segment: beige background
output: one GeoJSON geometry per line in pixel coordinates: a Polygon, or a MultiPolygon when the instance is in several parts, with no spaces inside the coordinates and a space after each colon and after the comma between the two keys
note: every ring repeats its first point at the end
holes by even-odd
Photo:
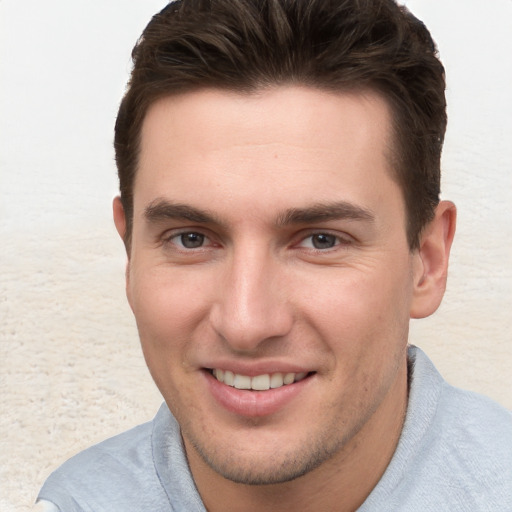
{"type": "MultiPolygon", "coordinates": [[[[161,402],[143,362],[131,314],[125,301],[123,287],[124,255],[110,219],[110,204],[117,187],[111,142],[116,109],[129,71],[129,51],[146,22],[165,3],[157,0],[85,0],[70,2],[63,0],[1,0],[0,5],[0,372],[0,512],[28,510],[46,476],[64,459],[91,444],[151,418],[161,402]]],[[[425,349],[451,383],[487,394],[512,409],[512,79],[512,2],[508,0],[411,0],[406,4],[427,23],[437,41],[448,72],[449,128],[443,162],[444,176],[443,196],[458,203],[460,219],[446,299],[440,311],[430,319],[413,323],[411,341],[425,349]]]]}

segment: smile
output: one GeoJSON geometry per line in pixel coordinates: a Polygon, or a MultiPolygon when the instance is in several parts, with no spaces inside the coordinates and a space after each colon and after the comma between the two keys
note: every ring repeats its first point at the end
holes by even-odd
{"type": "Polygon", "coordinates": [[[247,390],[264,391],[279,388],[302,380],[308,375],[306,372],[294,373],[283,373],[263,374],[251,377],[246,375],[236,374],[228,370],[214,369],[210,372],[218,381],[240,390],[247,390]]]}

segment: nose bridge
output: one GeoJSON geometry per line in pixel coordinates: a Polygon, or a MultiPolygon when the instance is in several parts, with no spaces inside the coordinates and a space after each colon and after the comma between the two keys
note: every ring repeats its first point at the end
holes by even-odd
{"type": "Polygon", "coordinates": [[[273,255],[269,247],[249,242],[238,247],[233,251],[226,268],[213,321],[216,330],[234,350],[245,351],[254,350],[262,341],[286,335],[291,326],[291,314],[281,281],[283,277],[278,258],[273,255]]]}

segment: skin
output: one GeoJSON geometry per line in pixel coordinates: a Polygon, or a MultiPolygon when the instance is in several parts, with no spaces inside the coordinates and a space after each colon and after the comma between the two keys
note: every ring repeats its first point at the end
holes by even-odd
{"type": "MultiPolygon", "coordinates": [[[[190,467],[208,511],[253,510],[354,510],[362,503],[383,474],[397,444],[407,406],[407,344],[409,317],[425,317],[437,309],[445,289],[448,256],[455,226],[454,204],[441,201],[434,220],[423,232],[419,250],[410,251],[406,236],[406,214],[401,190],[393,177],[389,156],[392,146],[390,112],[386,103],[377,93],[337,94],[299,87],[279,87],[248,95],[207,89],[157,100],[148,111],[143,125],[139,167],[134,188],[133,232],[127,271],[127,295],[137,322],[144,354],[153,378],[180,425],[190,467]],[[267,414],[249,404],[240,414],[221,405],[211,389],[224,390],[205,369],[220,368],[250,375],[294,369],[309,372],[304,382],[291,385],[292,395],[267,414]]],[[[114,200],[114,219],[120,235],[124,238],[126,221],[119,198],[114,200]]],[[[244,391],[244,397],[257,397],[254,391],[244,391]]]]}

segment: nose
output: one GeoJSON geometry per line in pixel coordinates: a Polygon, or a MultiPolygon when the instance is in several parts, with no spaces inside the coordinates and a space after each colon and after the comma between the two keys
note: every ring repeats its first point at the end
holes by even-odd
{"type": "Polygon", "coordinates": [[[284,281],[286,280],[281,264],[263,248],[250,247],[245,250],[235,251],[225,266],[219,280],[220,284],[216,301],[211,310],[211,324],[217,333],[232,350],[239,352],[254,352],[266,341],[283,337],[290,331],[293,324],[293,312],[284,281]]]}

